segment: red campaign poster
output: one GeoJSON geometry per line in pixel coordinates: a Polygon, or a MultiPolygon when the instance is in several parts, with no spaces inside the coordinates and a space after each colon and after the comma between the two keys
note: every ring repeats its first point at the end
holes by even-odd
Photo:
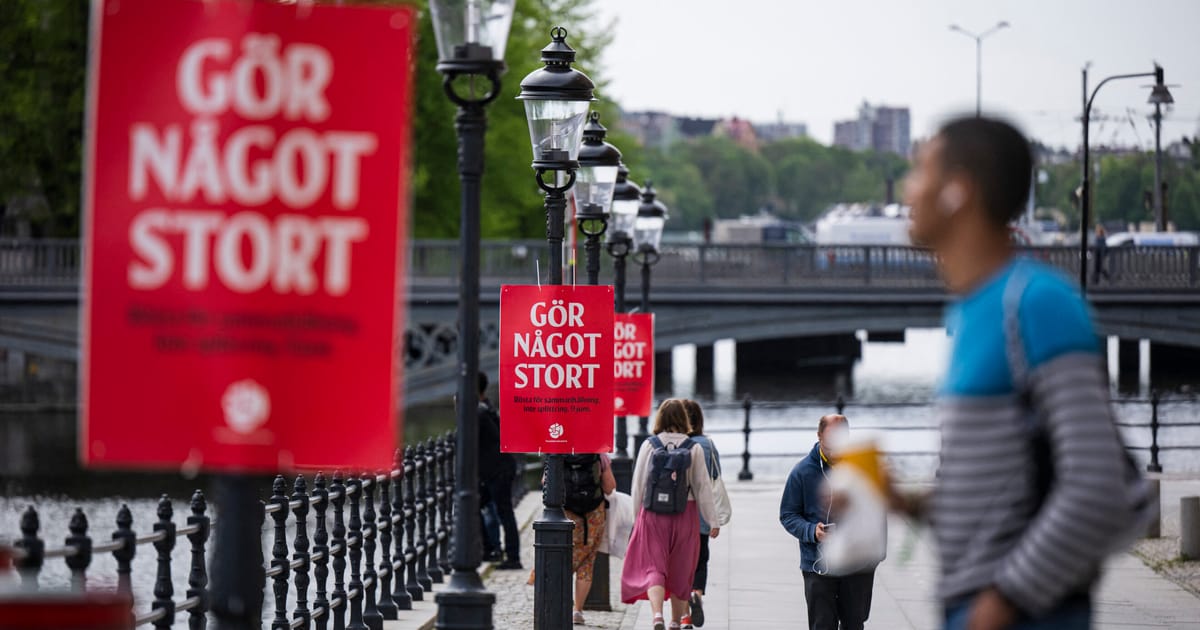
{"type": "Polygon", "coordinates": [[[502,286],[500,303],[500,382],[501,451],[520,453],[610,453],[613,448],[613,375],[614,295],[612,286],[502,286]]]}
{"type": "Polygon", "coordinates": [[[614,363],[614,413],[618,416],[650,416],[653,404],[654,384],[654,317],[653,313],[629,314],[615,314],[614,363]]]}
{"type": "Polygon", "coordinates": [[[85,249],[81,335],[81,457],[88,466],[267,472],[299,467],[382,467],[390,464],[397,441],[402,373],[398,354],[408,187],[414,11],[406,8],[348,7],[225,0],[97,0],[93,5],[85,174],[85,249]]]}

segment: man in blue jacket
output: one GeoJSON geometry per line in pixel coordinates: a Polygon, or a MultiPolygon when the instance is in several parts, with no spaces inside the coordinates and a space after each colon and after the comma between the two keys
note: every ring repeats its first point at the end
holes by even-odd
{"type": "Polygon", "coordinates": [[[834,512],[824,486],[832,463],[829,445],[830,439],[836,431],[848,429],[848,422],[843,415],[826,415],[820,419],[817,432],[818,440],[809,455],[798,463],[789,474],[780,505],[780,521],[787,531],[799,540],[809,626],[811,630],[861,630],[869,615],[873,587],[874,569],[847,576],[827,576],[827,568],[822,559],[819,545],[834,525],[834,512]]]}

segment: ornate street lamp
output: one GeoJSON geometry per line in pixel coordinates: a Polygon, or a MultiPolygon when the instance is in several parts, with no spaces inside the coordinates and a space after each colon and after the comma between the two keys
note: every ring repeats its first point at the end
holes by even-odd
{"type": "MultiPolygon", "coordinates": [[[[533,165],[539,187],[544,191],[550,261],[550,284],[563,284],[563,251],[566,193],[575,183],[580,141],[585,119],[593,97],[594,84],[584,73],[571,68],[576,53],[566,42],[567,30],[557,26],[551,32],[552,42],[542,50],[541,59],[545,66],[532,72],[522,82],[518,99],[524,100],[533,151],[533,165]],[[548,173],[553,176],[549,183],[545,177],[548,173]]],[[[539,630],[554,630],[571,627],[572,577],[571,567],[573,522],[564,514],[563,458],[559,455],[547,455],[544,459],[543,513],[535,522],[535,611],[534,627],[539,630]]]]}
{"type": "Polygon", "coordinates": [[[580,166],[574,191],[577,205],[576,218],[580,229],[587,238],[585,244],[588,284],[595,285],[599,283],[600,253],[600,239],[606,229],[621,164],[621,152],[605,140],[607,129],[599,123],[599,112],[592,112],[583,133],[583,143],[580,149],[578,159],[580,166]]]}
{"type": "MultiPolygon", "coordinates": [[[[1090,214],[1091,206],[1089,136],[1090,112],[1095,98],[1100,88],[1110,81],[1120,79],[1152,77],[1156,80],[1148,101],[1156,106],[1156,110],[1163,104],[1169,104],[1174,102],[1173,98],[1164,82],[1164,70],[1156,64],[1153,72],[1116,75],[1104,78],[1088,96],[1088,65],[1082,69],[1083,86],[1082,139],[1082,181],[1080,191],[1081,220],[1080,229],[1080,289],[1086,292],[1087,284],[1088,229],[1091,219],[1090,214]]],[[[1156,220],[1162,207],[1156,203],[1156,220]]],[[[1155,194],[1161,196],[1161,189],[1156,185],[1155,194]]],[[[1161,172],[1159,167],[1156,172],[1161,172]]]]}
{"type": "MultiPolygon", "coordinates": [[[[491,630],[495,596],[486,590],[477,571],[481,561],[478,481],[477,376],[479,368],[480,201],[486,124],[485,106],[500,94],[500,75],[506,70],[503,58],[516,0],[429,0],[439,57],[437,68],[444,76],[443,86],[448,98],[458,106],[456,125],[458,140],[458,168],[461,185],[460,241],[461,270],[458,321],[459,382],[457,387],[454,530],[452,572],[447,588],[434,597],[438,605],[436,628],[491,630]],[[456,89],[456,78],[468,77],[465,94],[456,89]],[[475,77],[486,79],[486,91],[477,91],[475,77]]],[[[384,617],[396,618],[391,610],[384,610],[384,617]]]]}
{"type": "MultiPolygon", "coordinates": [[[[633,234],[640,204],[641,188],[635,183],[628,179],[628,170],[622,162],[618,168],[611,213],[612,222],[607,245],[607,250],[614,260],[615,312],[625,313],[626,259],[634,249],[633,234]]],[[[620,491],[628,493],[631,489],[632,465],[627,445],[628,440],[626,418],[617,418],[616,427],[616,456],[613,462],[613,471],[620,491]]]]}
{"type": "MultiPolygon", "coordinates": [[[[647,181],[646,186],[641,195],[641,201],[634,224],[633,239],[635,249],[633,255],[635,261],[641,265],[642,290],[640,312],[650,313],[649,304],[651,269],[660,259],[659,247],[668,214],[666,205],[656,199],[657,195],[651,181],[647,181]]],[[[639,417],[639,433],[635,436],[634,453],[639,452],[641,445],[648,437],[648,417],[639,417]]]]}

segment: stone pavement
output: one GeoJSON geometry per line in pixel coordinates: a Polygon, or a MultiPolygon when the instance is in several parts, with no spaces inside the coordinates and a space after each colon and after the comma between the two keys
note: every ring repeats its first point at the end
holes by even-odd
{"type": "MultiPolygon", "coordinates": [[[[782,489],[781,481],[731,482],[727,484],[734,512],[733,520],[711,544],[709,593],[706,599],[706,629],[771,630],[806,627],[807,616],[798,566],[799,552],[796,543],[778,524],[778,503],[782,489]]],[[[889,558],[878,568],[872,610],[867,627],[879,630],[930,629],[940,627],[938,606],[933,596],[937,573],[935,554],[927,530],[915,534],[903,520],[894,517],[889,525],[889,558]]],[[[1154,572],[1129,553],[1111,559],[1096,598],[1098,613],[1095,627],[1101,630],[1164,628],[1184,630],[1200,630],[1200,599],[1154,572]]],[[[652,627],[648,606],[641,605],[622,628],[647,629],[652,627]]],[[[1164,485],[1163,495],[1165,500],[1177,491],[1164,485]]]]}
{"type": "MultiPolygon", "coordinates": [[[[771,630],[806,627],[807,616],[798,564],[799,552],[795,542],[778,523],[778,503],[783,486],[780,480],[744,482],[731,481],[727,484],[734,512],[733,520],[711,544],[710,580],[706,605],[706,630],[771,630]]],[[[938,605],[933,596],[937,573],[936,559],[928,530],[915,531],[899,517],[889,523],[889,557],[877,570],[872,614],[866,628],[878,630],[934,629],[940,627],[938,605]]],[[[1121,554],[1110,561],[1096,598],[1098,612],[1095,627],[1100,630],[1168,628],[1182,630],[1200,630],[1200,598],[1153,571],[1132,554],[1121,554]]],[[[533,627],[533,589],[526,585],[528,571],[496,571],[486,568],[486,587],[497,595],[494,620],[496,630],[526,630],[533,627]]],[[[625,606],[618,602],[621,561],[612,559],[610,580],[614,605],[613,612],[586,611],[587,627],[641,630],[652,628],[648,604],[625,606]]],[[[1164,536],[1178,535],[1178,496],[1200,494],[1200,481],[1164,480],[1164,536]]],[[[516,511],[522,527],[522,560],[527,568],[533,566],[532,521],[540,511],[540,493],[529,493],[516,511]]],[[[386,622],[386,630],[431,628],[433,619],[432,597],[426,622],[386,622]]],[[[1164,542],[1140,542],[1163,547],[1173,540],[1178,554],[1178,539],[1164,538],[1164,542]]]]}

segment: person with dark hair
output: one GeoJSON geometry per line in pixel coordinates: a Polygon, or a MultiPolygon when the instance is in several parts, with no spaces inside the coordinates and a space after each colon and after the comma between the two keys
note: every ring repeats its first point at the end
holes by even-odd
{"type": "MultiPolygon", "coordinates": [[[[621,587],[621,600],[628,605],[643,599],[649,600],[653,616],[654,630],[666,630],[663,614],[664,601],[669,597],[671,602],[671,630],[678,630],[691,593],[699,552],[698,540],[700,517],[712,524],[718,522],[712,490],[712,481],[705,464],[703,447],[689,438],[691,426],[687,407],[681,399],[667,399],[661,404],[656,414],[652,437],[644,441],[638,452],[631,487],[636,514],[634,527],[623,564],[621,587]]],[[[717,538],[720,527],[712,527],[710,537],[717,538]]]]}
{"type": "MultiPolygon", "coordinates": [[[[691,595],[688,604],[688,610],[681,619],[682,629],[704,626],[703,597],[707,586],[709,553],[709,541],[712,525],[700,517],[699,555],[694,575],[691,595]]],[[[700,445],[704,452],[707,471],[714,484],[720,478],[721,472],[719,454],[716,447],[708,436],[704,435],[704,413],[698,402],[689,399],[683,401],[688,413],[691,429],[688,434],[692,441],[700,445]]],[[[717,528],[726,524],[730,515],[722,512],[719,501],[717,505],[718,517],[717,528]]]]}
{"type": "Polygon", "coordinates": [[[1038,262],[1015,258],[1007,227],[1022,211],[1030,188],[1031,148],[1021,133],[1005,122],[987,118],[963,118],[949,122],[921,148],[906,183],[913,241],[933,249],[943,279],[956,300],[947,313],[947,331],[953,336],[950,364],[938,395],[937,411],[941,426],[940,466],[932,496],[894,496],[896,507],[916,516],[929,515],[938,545],[941,574],[939,589],[947,629],[1054,628],[1065,630],[1089,628],[1091,617],[1090,593],[1108,549],[1131,518],[1132,511],[1115,499],[1125,493],[1123,453],[1108,407],[1108,382],[1088,305],[1067,278],[1038,262]]]}
{"type": "Polygon", "coordinates": [[[849,575],[831,575],[821,557],[820,546],[827,534],[835,526],[837,514],[830,496],[823,491],[835,460],[832,445],[836,435],[849,427],[844,415],[830,414],[818,419],[817,442],[807,456],[795,465],[787,479],[780,504],[779,519],[784,528],[799,541],[809,630],[861,630],[869,617],[873,592],[874,567],[849,575]]]}
{"type": "Polygon", "coordinates": [[[507,570],[518,570],[523,568],[520,561],[520,534],[514,511],[512,490],[517,470],[516,458],[512,454],[502,453],[500,447],[500,418],[486,396],[488,377],[481,370],[478,374],[479,399],[477,416],[479,439],[479,469],[481,517],[483,525],[485,559],[493,561],[500,560],[500,542],[498,532],[493,536],[489,535],[488,518],[483,515],[492,510],[504,534],[504,558],[497,568],[507,570]]]}

